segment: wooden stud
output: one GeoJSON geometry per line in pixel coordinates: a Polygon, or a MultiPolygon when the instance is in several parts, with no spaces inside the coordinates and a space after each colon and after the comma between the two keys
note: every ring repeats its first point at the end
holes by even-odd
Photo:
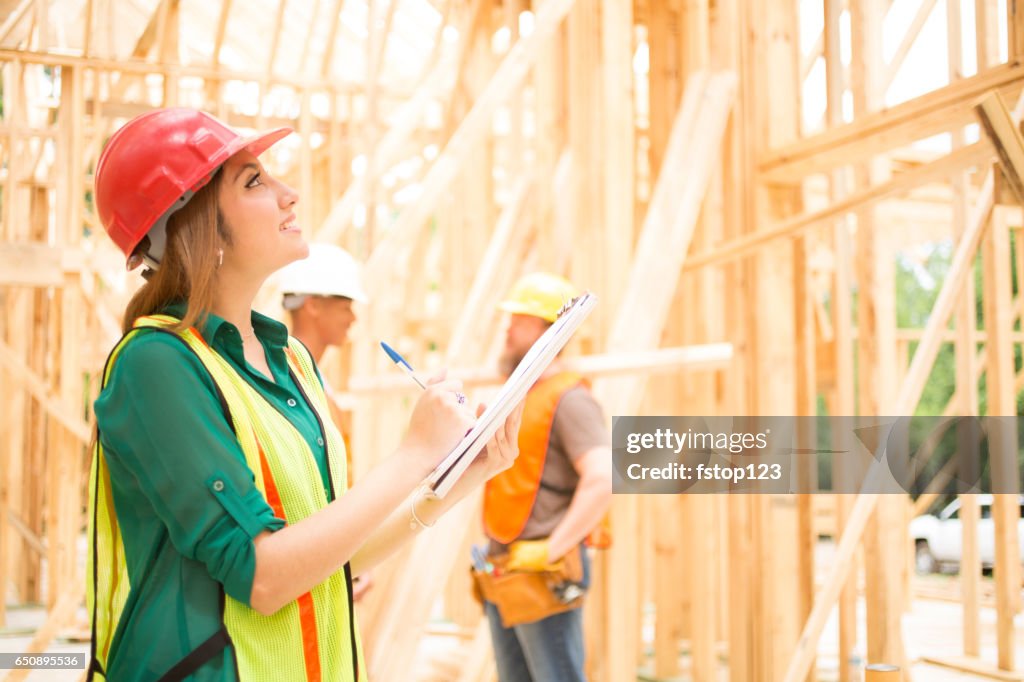
{"type": "Polygon", "coordinates": [[[20,2],[8,16],[0,26],[0,43],[6,42],[10,34],[13,30],[28,14],[28,10],[33,6],[36,0],[20,0],[20,2]]]}
{"type": "Polygon", "coordinates": [[[1010,0],[1006,5],[1008,33],[1008,53],[1011,61],[1018,59],[1024,54],[1024,8],[1015,0],[1010,0]]]}
{"type": "MultiPolygon", "coordinates": [[[[635,132],[633,100],[632,56],[633,17],[631,0],[605,0],[601,5],[602,61],[604,65],[602,118],[603,160],[601,164],[603,171],[603,253],[607,254],[609,260],[603,266],[601,276],[593,281],[600,281],[606,310],[615,310],[618,306],[621,294],[626,288],[626,279],[633,246],[635,187],[635,132]]],[[[700,27],[702,33],[706,33],[706,24],[700,27]]]]}
{"type": "MultiPolygon", "coordinates": [[[[897,49],[889,63],[887,73],[884,77],[884,89],[887,90],[897,75],[911,49],[919,36],[922,29],[934,10],[938,0],[922,0],[908,30],[904,35],[897,49]]],[[[947,13],[952,5],[947,2],[947,13]]],[[[959,60],[955,60],[958,65],[959,60]]]]}
{"type": "Polygon", "coordinates": [[[980,655],[980,617],[979,600],[981,584],[981,562],[979,553],[977,527],[980,520],[980,506],[976,494],[959,495],[961,503],[960,516],[963,530],[962,551],[960,570],[961,597],[963,604],[963,649],[966,656],[976,657],[980,655]]]}
{"type": "Polygon", "coordinates": [[[977,69],[980,72],[993,66],[999,61],[999,37],[998,4],[997,0],[975,0],[976,57],[977,69]]]}
{"type": "MultiPolygon", "coordinates": [[[[993,497],[992,511],[995,527],[995,573],[997,597],[997,617],[996,628],[999,669],[1010,671],[1015,669],[1015,635],[1014,618],[1018,609],[1021,574],[1017,529],[1020,513],[1017,495],[1019,472],[1016,454],[1016,424],[1012,419],[1000,420],[989,436],[992,479],[1008,485],[1013,494],[998,494],[993,497]]],[[[1012,328],[1011,282],[1009,256],[1009,236],[1005,224],[994,223],[982,240],[984,316],[988,340],[986,350],[988,358],[987,387],[988,414],[992,416],[1016,416],[1016,396],[1013,385],[1014,369],[1013,346],[1007,334],[1012,328]]]]}

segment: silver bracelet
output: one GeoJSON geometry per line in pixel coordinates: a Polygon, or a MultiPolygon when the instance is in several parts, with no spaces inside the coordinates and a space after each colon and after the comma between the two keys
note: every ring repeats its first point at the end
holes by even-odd
{"type": "Polygon", "coordinates": [[[410,529],[417,530],[431,528],[436,522],[436,518],[433,523],[429,524],[424,523],[418,516],[416,512],[416,504],[417,496],[415,495],[411,498],[410,505],[411,518],[410,523],[410,529]]]}

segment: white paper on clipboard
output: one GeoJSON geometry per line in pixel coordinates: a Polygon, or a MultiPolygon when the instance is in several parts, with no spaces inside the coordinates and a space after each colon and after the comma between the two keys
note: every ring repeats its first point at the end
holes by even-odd
{"type": "Polygon", "coordinates": [[[597,297],[587,291],[567,305],[556,320],[533,345],[466,436],[432,472],[425,481],[430,491],[439,498],[445,497],[455,483],[514,409],[526,396],[529,390],[566,344],[597,303],[597,297]]]}

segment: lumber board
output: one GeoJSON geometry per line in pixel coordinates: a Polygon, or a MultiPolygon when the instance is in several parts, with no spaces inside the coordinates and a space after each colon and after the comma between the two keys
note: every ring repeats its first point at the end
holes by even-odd
{"type": "Polygon", "coordinates": [[[859,117],[853,122],[841,125],[767,153],[759,161],[760,178],[766,182],[789,181],[869,158],[926,137],[973,122],[972,105],[977,98],[993,89],[1015,96],[1024,85],[1024,63],[1011,61],[904,103],[859,117]]]}
{"type": "MultiPolygon", "coordinates": [[[[1016,393],[1014,389],[1014,358],[1013,345],[1009,335],[1013,328],[1013,315],[1010,262],[1009,233],[1006,228],[994,225],[984,236],[982,247],[983,303],[985,326],[989,338],[986,347],[988,367],[986,378],[988,415],[1016,416],[1016,393]]],[[[992,510],[995,529],[996,633],[999,669],[1011,671],[1015,669],[1016,651],[1014,618],[1018,609],[1021,572],[1017,527],[1020,513],[1016,494],[994,496],[992,510]]],[[[1001,420],[989,436],[991,456],[991,473],[993,480],[1019,481],[1016,423],[1012,420],[1001,420]]],[[[1018,138],[1013,144],[1024,147],[1018,138]]]]}
{"type": "Polygon", "coordinates": [[[1001,682],[1019,682],[1024,681],[1024,673],[1004,671],[971,657],[966,656],[960,657],[944,657],[922,656],[921,662],[967,673],[971,675],[997,680],[1001,682]]]}
{"type": "MultiPolygon", "coordinates": [[[[665,320],[675,287],[667,285],[678,280],[712,168],[716,165],[717,155],[734,92],[735,80],[729,72],[710,76],[697,74],[690,79],[670,137],[669,148],[643,224],[628,281],[606,346],[609,351],[636,350],[655,346],[665,320]],[[693,130],[701,130],[701,135],[692,136],[693,130]],[[695,158],[701,164],[694,168],[695,158]]],[[[630,378],[613,383],[603,383],[598,392],[607,411],[612,414],[629,414],[629,408],[637,406],[643,389],[643,380],[630,378]]]]}
{"type": "Polygon", "coordinates": [[[554,32],[574,4],[574,0],[551,0],[546,2],[537,14],[533,33],[520,39],[509,51],[480,95],[422,181],[422,194],[417,202],[405,208],[383,238],[375,246],[367,262],[365,272],[365,286],[370,297],[380,291],[391,276],[396,259],[395,254],[403,251],[402,245],[411,243],[413,235],[421,229],[463,162],[471,152],[482,134],[489,130],[491,115],[500,103],[504,101],[512,90],[520,85],[537,57],[542,41],[554,32]]]}
{"type": "Polygon", "coordinates": [[[980,601],[982,569],[978,546],[977,526],[980,519],[980,506],[976,494],[959,495],[961,503],[960,516],[962,527],[962,550],[960,573],[961,598],[963,610],[963,652],[965,656],[978,656],[980,652],[980,601]]]}
{"type": "Polygon", "coordinates": [[[838,218],[853,211],[869,207],[885,199],[903,194],[916,187],[945,179],[950,173],[977,165],[991,158],[991,146],[986,142],[979,142],[944,156],[936,160],[895,176],[890,180],[861,190],[835,202],[826,208],[782,220],[774,226],[732,240],[705,253],[694,254],[687,259],[684,269],[689,270],[730,261],[753,253],[770,241],[795,235],[822,222],[838,218]]]}
{"type": "Polygon", "coordinates": [[[91,431],[85,421],[77,415],[78,411],[67,406],[58,398],[52,395],[48,389],[46,379],[30,368],[26,366],[11,347],[0,341],[0,364],[16,382],[21,384],[47,412],[83,443],[88,443],[91,438],[91,431]]]}
{"type": "Polygon", "coordinates": [[[1018,128],[1014,123],[998,91],[993,91],[983,98],[976,106],[976,111],[986,133],[991,140],[1000,159],[1005,180],[1019,202],[1024,202],[1024,141],[1018,128]]]}

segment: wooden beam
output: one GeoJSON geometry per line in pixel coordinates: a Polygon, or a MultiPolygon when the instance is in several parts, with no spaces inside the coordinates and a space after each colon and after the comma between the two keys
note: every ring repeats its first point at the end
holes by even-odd
{"type": "Polygon", "coordinates": [[[334,0],[333,9],[330,18],[330,28],[320,68],[320,79],[329,79],[331,63],[333,56],[334,46],[337,40],[337,35],[341,17],[344,7],[344,0],[334,0]]]}
{"type": "Polygon", "coordinates": [[[818,59],[824,56],[825,42],[824,29],[817,37],[815,42],[808,53],[802,56],[801,65],[800,82],[803,83],[809,77],[810,73],[818,59]]]}
{"type": "MultiPolygon", "coordinates": [[[[267,80],[262,72],[223,69],[202,65],[164,65],[164,70],[180,77],[195,77],[219,81],[239,80],[301,88],[310,88],[316,91],[341,94],[362,92],[363,87],[357,84],[341,82],[327,82],[318,78],[309,79],[297,74],[284,75],[267,80]]],[[[51,66],[71,66],[97,70],[138,75],[146,75],[153,72],[153,64],[134,58],[126,60],[80,56],[55,53],[42,53],[26,50],[2,48],[0,52],[0,62],[10,61],[51,66]]],[[[386,83],[381,86],[382,94],[392,99],[405,101],[412,95],[407,89],[390,86],[386,83]]],[[[146,105],[138,105],[137,109],[144,110],[152,108],[146,105]]]]}
{"type": "Polygon", "coordinates": [[[27,14],[29,9],[36,0],[21,0],[18,5],[4,21],[0,26],[0,43],[6,41],[12,31],[27,14]]]}
{"type": "Polygon", "coordinates": [[[962,551],[960,569],[961,598],[963,611],[963,649],[966,656],[980,656],[980,610],[979,605],[981,588],[982,566],[979,552],[977,527],[980,520],[980,507],[977,494],[959,495],[961,503],[959,514],[962,526],[962,551]]]}
{"type": "MultiPolygon", "coordinates": [[[[734,93],[735,77],[728,73],[720,73],[710,77],[705,74],[694,75],[689,81],[669,139],[669,145],[638,241],[626,291],[622,297],[606,347],[610,351],[638,350],[656,345],[660,332],[664,325],[675,286],[686,254],[710,174],[716,163],[734,93]]],[[[643,386],[643,381],[628,379],[607,385],[608,397],[603,403],[610,414],[629,414],[625,407],[638,405],[643,386]]]]}
{"type": "Polygon", "coordinates": [[[0,340],[0,367],[6,370],[11,377],[28,391],[50,415],[60,423],[83,443],[88,444],[91,440],[92,432],[87,423],[75,414],[80,410],[70,408],[58,399],[52,396],[47,389],[47,381],[25,365],[22,359],[18,357],[10,347],[0,340]]]}
{"type": "Polygon", "coordinates": [[[992,91],[976,105],[976,110],[985,132],[991,140],[1000,159],[1004,177],[1019,202],[1024,203],[1024,141],[1018,128],[1014,123],[998,91],[992,91]]]}
{"type": "Polygon", "coordinates": [[[46,542],[28,526],[14,510],[8,508],[7,517],[7,521],[21,536],[29,547],[42,557],[47,554],[47,549],[46,542]]]}
{"type": "MultiPolygon", "coordinates": [[[[273,26],[273,33],[269,49],[267,55],[267,61],[264,70],[264,80],[268,82],[274,71],[274,66],[278,52],[279,44],[284,22],[285,11],[287,4],[287,0],[278,0],[276,16],[273,26]]],[[[261,96],[266,94],[265,86],[261,91],[261,96]]],[[[262,109],[262,102],[259,108],[262,109]]]]}
{"type": "Polygon", "coordinates": [[[463,159],[472,151],[480,136],[488,130],[493,112],[509,93],[523,81],[544,40],[556,30],[576,0],[550,0],[537,12],[533,34],[520,39],[509,51],[495,72],[492,78],[422,181],[422,194],[418,201],[405,208],[384,238],[377,243],[366,265],[366,285],[369,295],[381,291],[396,261],[395,255],[403,251],[403,245],[410,243],[414,233],[420,229],[436,206],[445,189],[456,175],[463,159]]]}
{"type": "MultiPolygon", "coordinates": [[[[992,208],[993,196],[993,177],[990,171],[971,214],[972,218],[966,231],[957,244],[950,267],[928,321],[924,338],[916,351],[909,370],[893,407],[893,414],[913,414],[923,388],[924,378],[929,374],[938,349],[937,335],[948,323],[955,301],[964,282],[971,273],[975,253],[992,208]]],[[[877,474],[869,473],[853,507],[838,546],[832,569],[818,592],[811,614],[804,626],[798,647],[791,658],[783,682],[802,682],[816,657],[818,641],[852,564],[853,557],[869,519],[877,504],[879,495],[867,491],[877,474]]]]}
{"type": "Polygon", "coordinates": [[[482,333],[486,331],[480,328],[480,311],[493,309],[500,291],[507,283],[498,281],[497,277],[501,271],[500,263],[508,254],[518,251],[512,245],[513,241],[522,242],[529,236],[529,231],[523,224],[523,217],[527,214],[525,210],[534,186],[533,175],[528,175],[519,182],[510,200],[498,220],[483,256],[476,269],[476,274],[470,287],[459,315],[452,328],[451,341],[446,353],[449,362],[454,362],[463,356],[468,345],[483,343],[482,333]]]}
{"type": "MultiPolygon", "coordinates": [[[[167,10],[173,0],[160,0],[160,2],[154,10],[147,24],[137,40],[135,45],[131,53],[132,58],[139,59],[146,59],[154,45],[158,44],[158,40],[163,24],[163,20],[166,16],[167,10]]],[[[147,64],[147,69],[152,70],[152,64],[147,64]]]]}
{"type": "Polygon", "coordinates": [[[124,261],[111,250],[97,254],[89,253],[81,249],[72,247],[57,247],[35,242],[9,242],[0,244],[0,287],[8,285],[39,287],[58,287],[63,285],[65,274],[75,272],[112,271],[120,266],[124,261]]]}
{"type": "MultiPolygon", "coordinates": [[[[915,407],[922,392],[941,344],[941,333],[945,328],[955,303],[955,296],[959,291],[970,272],[972,262],[993,205],[993,175],[990,170],[972,213],[970,221],[959,241],[946,279],[926,325],[924,335],[916,351],[906,378],[900,389],[896,404],[915,407]],[[952,281],[956,286],[945,286],[952,281]]],[[[911,410],[899,414],[912,414],[911,410]]]]}
{"type": "MultiPolygon", "coordinates": [[[[565,368],[592,378],[643,373],[716,370],[727,368],[733,357],[733,346],[729,343],[710,343],[627,352],[597,354],[564,358],[565,368]]],[[[355,375],[349,379],[349,392],[356,394],[383,392],[410,392],[418,389],[404,377],[390,372],[382,375],[355,375]]],[[[495,368],[487,366],[453,369],[448,376],[463,382],[467,386],[499,386],[505,380],[495,368]]]]}
{"type": "Polygon", "coordinates": [[[850,195],[826,208],[784,220],[773,227],[736,239],[706,253],[696,254],[687,259],[684,269],[691,270],[713,264],[718,265],[751,254],[768,242],[781,238],[795,236],[807,228],[874,204],[885,199],[903,194],[918,186],[945,179],[950,173],[982,163],[991,157],[991,147],[985,142],[979,142],[951,153],[935,161],[897,175],[890,180],[850,195]]]}
{"type": "MultiPolygon", "coordinates": [[[[635,193],[636,179],[635,166],[636,140],[633,102],[632,47],[634,25],[632,0],[604,0],[601,4],[601,60],[604,72],[603,85],[602,130],[603,215],[602,251],[606,256],[600,279],[607,310],[617,309],[621,292],[625,291],[634,237],[635,193]]],[[[699,29],[706,32],[706,24],[699,29]]],[[[706,0],[699,5],[706,7],[706,0]]]]}
{"type": "Polygon", "coordinates": [[[1007,672],[986,664],[972,657],[944,657],[922,656],[921,662],[967,673],[972,676],[983,677],[1004,682],[1024,682],[1024,673],[1007,672]]]}
{"type": "Polygon", "coordinates": [[[29,46],[32,49],[43,52],[48,51],[50,47],[49,42],[49,32],[50,26],[48,5],[46,0],[36,0],[33,18],[35,28],[34,32],[35,40],[30,39],[29,46]]]}
{"type": "MultiPolygon", "coordinates": [[[[835,221],[832,229],[833,253],[835,264],[832,280],[832,325],[834,332],[833,354],[835,369],[835,381],[829,411],[836,415],[855,415],[854,352],[852,326],[852,247],[849,222],[844,216],[835,221]]],[[[848,76],[842,62],[842,34],[841,19],[844,9],[842,0],[824,0],[825,71],[826,81],[826,115],[829,127],[834,128],[843,124],[843,96],[848,76]]],[[[860,676],[853,663],[853,653],[857,643],[857,570],[855,566],[851,576],[841,582],[838,619],[839,682],[852,682],[860,676]]],[[[835,533],[840,538],[848,522],[853,503],[848,495],[836,495],[835,533]]],[[[846,169],[833,170],[829,178],[830,199],[834,202],[841,200],[849,191],[846,169]]],[[[836,433],[833,437],[833,447],[838,450],[849,449],[851,444],[843,442],[847,435],[836,433]]],[[[842,467],[836,467],[834,475],[838,481],[846,474],[842,467]]],[[[807,674],[814,673],[812,664],[807,674]]]]}
{"type": "MultiPolygon", "coordinates": [[[[989,337],[986,349],[989,367],[986,375],[987,413],[992,416],[1014,417],[1017,413],[1014,385],[1014,350],[1009,334],[1013,328],[1013,321],[1009,234],[1003,225],[993,225],[983,239],[983,297],[985,326],[989,337]]],[[[1017,494],[996,494],[993,499],[992,512],[995,528],[996,631],[999,669],[1010,671],[1015,670],[1016,648],[1014,618],[1020,604],[1021,569],[1017,528],[1020,515],[1017,494]]],[[[1019,466],[1017,460],[1017,432],[1015,419],[1002,419],[990,433],[991,471],[992,480],[1001,482],[1017,492],[1015,483],[1019,482],[1019,466]]]]}
{"type": "Polygon", "coordinates": [[[211,58],[210,66],[216,69],[220,64],[220,54],[224,41],[231,10],[233,4],[233,0],[222,0],[216,28],[211,58]]]}
{"type": "MultiPolygon", "coordinates": [[[[424,78],[420,86],[391,116],[391,125],[387,131],[367,153],[369,159],[367,172],[352,179],[342,196],[334,202],[327,216],[316,231],[316,238],[321,241],[337,242],[344,230],[350,226],[356,208],[364,198],[369,184],[375,180],[370,177],[369,169],[380,169],[388,167],[408,141],[412,133],[418,125],[428,105],[442,89],[442,84],[448,75],[443,64],[439,61],[429,75],[424,78]]],[[[471,39],[468,30],[470,23],[465,23],[460,31],[461,49],[465,49],[471,39]]]]}
{"type": "Polygon", "coordinates": [[[826,131],[767,153],[759,161],[759,171],[764,182],[790,181],[859,161],[920,139],[972,122],[972,105],[977,98],[993,89],[1016,94],[1024,85],[1024,64],[1013,61],[898,105],[859,117],[856,121],[826,131]]]}
{"type": "Polygon", "coordinates": [[[1024,56],[1024,8],[1018,0],[1011,0],[1006,3],[1008,34],[1008,55],[1010,60],[1014,60],[1024,56]]]}
{"type": "Polygon", "coordinates": [[[907,55],[919,36],[922,29],[937,4],[937,0],[921,0],[919,7],[907,31],[904,35],[897,49],[889,63],[884,79],[883,91],[889,88],[903,65],[907,55]]]}
{"type": "Polygon", "coordinates": [[[998,0],[975,0],[976,58],[977,68],[979,72],[992,67],[999,61],[999,31],[998,0]]]}
{"type": "Polygon", "coordinates": [[[308,56],[313,42],[313,38],[319,23],[320,0],[314,0],[310,15],[310,19],[306,29],[305,37],[302,44],[301,53],[299,58],[297,71],[306,76],[309,70],[307,66],[308,56]]]}

